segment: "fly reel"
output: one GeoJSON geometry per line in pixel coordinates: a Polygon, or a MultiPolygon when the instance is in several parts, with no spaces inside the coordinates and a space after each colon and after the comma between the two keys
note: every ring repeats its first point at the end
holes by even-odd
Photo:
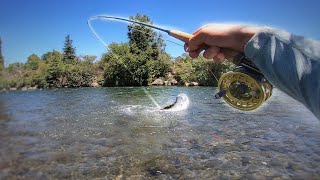
{"type": "Polygon", "coordinates": [[[257,108],[265,102],[272,94],[272,90],[273,86],[269,82],[263,75],[255,65],[242,54],[238,54],[233,60],[233,63],[239,66],[233,70],[222,75],[219,80],[218,84],[219,92],[214,96],[217,98],[223,98],[226,103],[235,108],[241,110],[246,111],[253,110],[257,108]]]}

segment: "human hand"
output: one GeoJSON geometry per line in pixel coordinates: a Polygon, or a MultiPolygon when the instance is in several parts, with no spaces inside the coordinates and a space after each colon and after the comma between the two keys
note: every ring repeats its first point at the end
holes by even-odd
{"type": "Polygon", "coordinates": [[[255,33],[262,29],[259,27],[245,26],[226,24],[207,24],[199,29],[193,33],[194,36],[185,44],[185,48],[186,52],[188,52],[190,57],[194,58],[198,57],[201,52],[204,51],[203,56],[207,59],[213,59],[220,62],[225,60],[226,58],[230,58],[234,56],[240,52],[244,52],[244,48],[247,43],[255,33]]]}

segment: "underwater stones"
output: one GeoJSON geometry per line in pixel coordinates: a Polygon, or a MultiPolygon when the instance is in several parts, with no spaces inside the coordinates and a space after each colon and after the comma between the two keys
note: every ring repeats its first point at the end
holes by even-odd
{"type": "Polygon", "coordinates": [[[145,170],[152,176],[157,176],[163,173],[161,171],[160,168],[156,167],[149,167],[145,170]]]}
{"type": "Polygon", "coordinates": [[[248,157],[242,157],[241,160],[242,166],[246,166],[250,164],[250,158],[248,157]]]}

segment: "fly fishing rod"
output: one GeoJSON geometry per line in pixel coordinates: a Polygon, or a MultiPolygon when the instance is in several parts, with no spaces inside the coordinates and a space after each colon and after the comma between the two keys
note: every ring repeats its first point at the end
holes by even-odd
{"type": "MultiPolygon", "coordinates": [[[[219,92],[215,96],[217,99],[222,98],[228,104],[233,107],[237,109],[246,111],[253,110],[257,108],[261,105],[272,95],[272,91],[273,87],[271,83],[267,80],[258,68],[257,68],[244,54],[240,53],[234,57],[232,61],[237,67],[233,70],[222,75],[219,80],[215,77],[218,82],[218,86],[219,92]]],[[[186,43],[194,36],[191,34],[176,30],[170,30],[160,27],[142,22],[137,21],[120,17],[100,15],[91,17],[88,21],[88,25],[97,38],[107,46],[103,41],[92,28],[90,21],[95,19],[106,20],[115,20],[127,22],[144,26],[149,27],[166,33],[169,35],[186,43]]]]}
{"type": "Polygon", "coordinates": [[[137,24],[148,27],[164,32],[171,36],[184,42],[188,42],[192,35],[181,31],[175,30],[170,30],[166,29],[153,25],[137,21],[120,17],[113,16],[109,16],[99,15],[98,16],[94,16],[89,19],[88,22],[88,23],[90,26],[89,21],[95,19],[111,19],[115,20],[124,21],[132,23],[137,24]]]}

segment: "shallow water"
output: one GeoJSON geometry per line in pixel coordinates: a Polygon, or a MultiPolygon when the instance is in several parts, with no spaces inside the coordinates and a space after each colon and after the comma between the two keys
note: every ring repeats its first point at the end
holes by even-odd
{"type": "Polygon", "coordinates": [[[294,100],[275,89],[273,96],[258,110],[251,112],[243,112],[230,108],[220,100],[214,99],[215,88],[205,87],[149,87],[148,91],[160,105],[164,106],[173,102],[179,93],[186,93],[191,101],[187,110],[176,112],[164,112],[158,110],[140,88],[89,88],[4,92],[0,94],[0,179],[12,179],[16,178],[27,179],[90,179],[94,178],[113,179],[225,179],[233,178],[254,179],[276,178],[287,179],[320,179],[320,123],[308,110],[294,100]]]}

